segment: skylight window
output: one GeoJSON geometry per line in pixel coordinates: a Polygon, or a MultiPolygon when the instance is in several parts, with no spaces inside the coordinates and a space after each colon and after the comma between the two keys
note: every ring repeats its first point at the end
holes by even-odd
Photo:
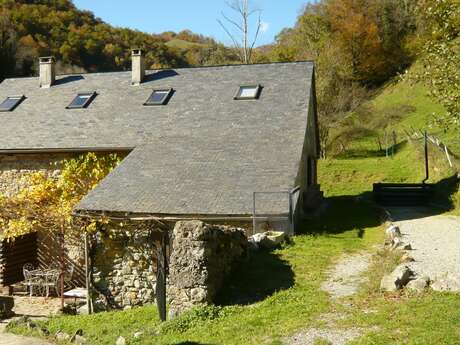
{"type": "Polygon", "coordinates": [[[171,98],[173,91],[173,89],[162,89],[160,90],[154,90],[148,99],[148,100],[143,104],[148,106],[153,105],[164,105],[168,103],[170,98],[171,98]]]}
{"type": "Polygon", "coordinates": [[[5,99],[0,105],[0,112],[4,112],[13,111],[25,98],[26,97],[22,95],[20,96],[10,96],[5,99]]]}
{"type": "Polygon", "coordinates": [[[259,85],[246,85],[244,86],[240,86],[240,87],[234,99],[237,100],[259,99],[260,95],[262,87],[259,85]]]}
{"type": "Polygon", "coordinates": [[[67,108],[68,109],[79,109],[88,107],[88,106],[96,96],[96,92],[87,92],[83,93],[79,93],[73,100],[67,108]]]}

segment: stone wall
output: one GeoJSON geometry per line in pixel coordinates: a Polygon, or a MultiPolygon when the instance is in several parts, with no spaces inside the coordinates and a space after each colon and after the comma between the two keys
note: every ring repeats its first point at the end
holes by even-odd
{"type": "Polygon", "coordinates": [[[248,242],[243,229],[229,227],[227,226],[206,224],[200,221],[185,221],[177,223],[174,229],[169,268],[169,282],[167,295],[170,303],[170,316],[173,317],[197,305],[212,303],[224,280],[225,276],[229,274],[234,264],[245,257],[248,242]]]}
{"type": "Polygon", "coordinates": [[[31,173],[38,172],[43,172],[50,176],[58,176],[61,168],[60,163],[62,160],[74,157],[73,154],[56,153],[54,154],[50,153],[50,154],[7,154],[0,155],[0,193],[8,196],[13,195],[26,186],[24,179],[25,176],[31,173]]]}
{"type": "Polygon", "coordinates": [[[98,239],[93,245],[91,257],[93,262],[92,280],[95,288],[104,298],[97,304],[114,309],[146,304],[154,302],[155,298],[156,266],[156,254],[155,247],[158,240],[150,229],[138,228],[134,225],[129,225],[122,228],[112,225],[107,225],[98,235],[98,239]]]}

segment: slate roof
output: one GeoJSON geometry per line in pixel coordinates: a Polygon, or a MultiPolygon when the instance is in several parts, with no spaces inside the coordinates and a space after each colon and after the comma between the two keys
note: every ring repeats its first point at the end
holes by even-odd
{"type": "Polygon", "coordinates": [[[17,150],[65,150],[116,149],[125,148],[134,149],[122,163],[78,205],[77,210],[113,211],[178,215],[193,214],[243,215],[252,213],[252,191],[278,191],[292,189],[295,185],[305,135],[313,69],[312,62],[286,63],[180,69],[149,72],[144,83],[139,86],[131,86],[131,72],[101,73],[59,77],[56,85],[48,89],[39,89],[37,78],[9,79],[0,84],[0,100],[10,95],[23,94],[28,98],[11,113],[0,113],[0,151],[17,150]],[[143,106],[153,89],[173,88],[175,92],[167,106],[143,106]],[[233,99],[240,85],[261,84],[263,89],[260,99],[239,101],[233,99]],[[96,91],[98,95],[87,109],[65,109],[79,91],[96,91]]]}

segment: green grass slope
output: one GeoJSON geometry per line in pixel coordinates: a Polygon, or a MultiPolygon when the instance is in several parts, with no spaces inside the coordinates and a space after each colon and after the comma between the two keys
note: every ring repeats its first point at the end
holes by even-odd
{"type": "Polygon", "coordinates": [[[394,141],[393,132],[395,133],[396,144],[407,138],[408,133],[412,134],[414,131],[427,130],[429,134],[437,136],[455,153],[460,154],[460,139],[454,129],[447,129],[439,127],[436,122],[437,117],[445,114],[445,109],[429,96],[427,87],[414,80],[413,76],[420,67],[414,66],[403,80],[394,80],[376,91],[372,99],[364,103],[353,112],[349,114],[332,130],[331,152],[340,158],[357,156],[366,157],[385,154],[381,150],[392,145],[394,141]]]}
{"type": "MultiPolygon", "coordinates": [[[[427,88],[414,80],[413,76],[419,67],[415,66],[403,80],[396,80],[386,85],[376,92],[373,97],[344,118],[338,125],[331,130],[331,139],[328,149],[329,159],[320,162],[320,181],[326,190],[331,190],[332,195],[345,193],[359,185],[362,193],[370,191],[374,182],[421,183],[425,178],[424,155],[424,143],[420,133],[426,130],[446,144],[455,155],[460,155],[460,138],[455,130],[441,128],[436,124],[435,117],[444,114],[445,110],[430,97],[427,88]],[[418,139],[412,137],[414,131],[420,135],[418,139]],[[340,179],[343,183],[336,183],[340,179]]],[[[440,192],[443,199],[450,198],[453,206],[460,206],[460,193],[455,193],[455,187],[443,184],[460,168],[459,159],[451,157],[454,167],[450,167],[445,154],[441,149],[429,143],[429,163],[430,183],[440,183],[440,192]]]]}
{"type": "Polygon", "coordinates": [[[166,46],[173,48],[184,50],[186,50],[197,47],[200,48],[206,47],[206,45],[204,44],[186,41],[187,40],[177,39],[172,39],[166,43],[166,46]]]}

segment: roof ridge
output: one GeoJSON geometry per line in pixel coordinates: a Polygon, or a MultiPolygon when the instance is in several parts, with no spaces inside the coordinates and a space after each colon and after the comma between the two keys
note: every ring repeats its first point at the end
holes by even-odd
{"type": "MultiPolygon", "coordinates": [[[[224,64],[218,65],[200,66],[178,67],[174,67],[155,69],[147,69],[146,72],[154,73],[155,72],[171,70],[191,70],[219,68],[230,67],[245,67],[260,66],[279,65],[300,64],[302,63],[315,65],[314,60],[300,60],[296,61],[286,61],[268,62],[264,62],[249,64],[224,64]]],[[[57,74],[56,77],[76,76],[83,75],[105,75],[123,73],[131,73],[131,70],[123,70],[119,71],[109,71],[89,72],[75,73],[57,74]]],[[[19,76],[15,77],[6,78],[2,81],[21,79],[38,79],[38,76],[19,76]]]]}

